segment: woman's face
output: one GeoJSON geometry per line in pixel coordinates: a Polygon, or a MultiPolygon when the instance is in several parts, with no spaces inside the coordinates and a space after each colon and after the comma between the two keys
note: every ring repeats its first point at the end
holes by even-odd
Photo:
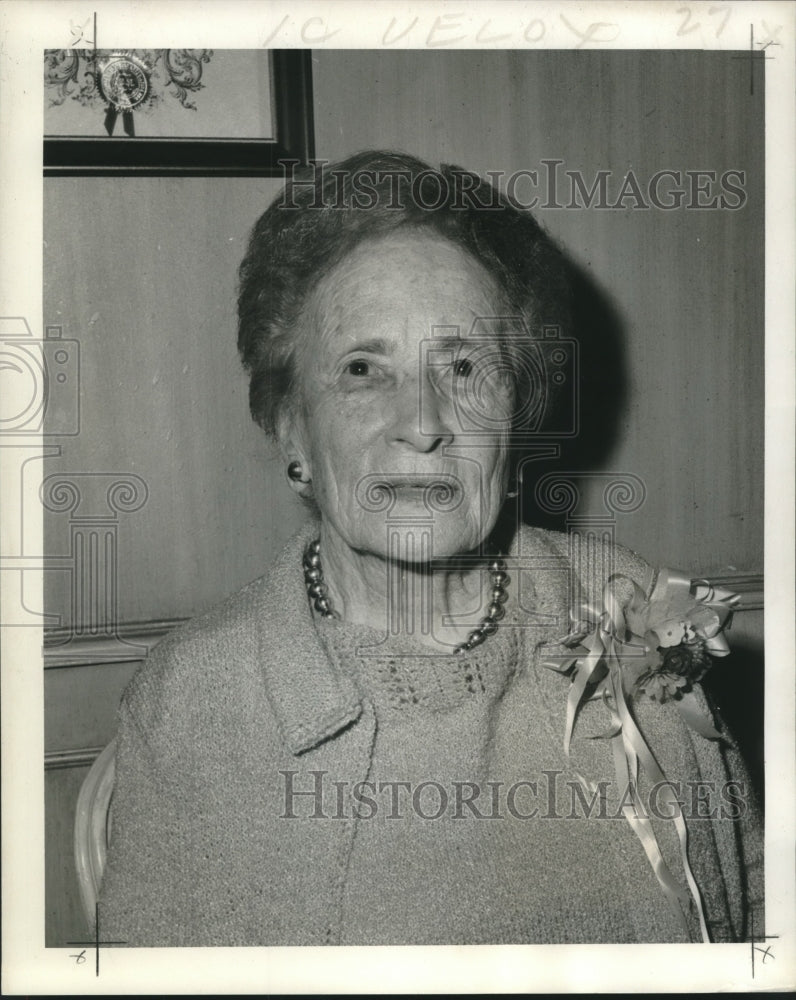
{"type": "Polygon", "coordinates": [[[319,282],[305,312],[296,359],[301,388],[295,417],[284,420],[280,438],[287,457],[301,461],[324,522],[324,530],[334,532],[352,550],[388,557],[388,525],[411,541],[400,556],[411,561],[449,556],[475,549],[493,527],[505,495],[507,476],[507,445],[514,394],[489,320],[501,313],[498,288],[482,266],[444,239],[409,231],[362,243],[319,282]],[[412,550],[413,525],[432,531],[432,553],[412,550]]]}

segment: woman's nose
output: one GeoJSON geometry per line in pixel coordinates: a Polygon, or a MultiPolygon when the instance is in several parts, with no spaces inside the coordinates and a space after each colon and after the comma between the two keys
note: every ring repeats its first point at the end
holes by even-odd
{"type": "Polygon", "coordinates": [[[433,451],[453,442],[454,434],[452,416],[428,377],[423,377],[412,384],[405,384],[394,393],[392,403],[394,410],[390,433],[391,441],[400,444],[407,444],[417,451],[424,453],[433,451]]]}

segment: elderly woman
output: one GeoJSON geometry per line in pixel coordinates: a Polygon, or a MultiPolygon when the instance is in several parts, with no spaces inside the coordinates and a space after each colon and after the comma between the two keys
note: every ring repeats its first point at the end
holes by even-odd
{"type": "Polygon", "coordinates": [[[102,933],[132,945],[256,945],[637,942],[743,939],[759,896],[760,838],[738,753],[713,726],[697,683],[726,623],[728,595],[697,594],[618,546],[574,560],[567,536],[518,524],[516,467],[556,386],[538,349],[543,328],[565,325],[566,280],[563,259],[535,221],[473,175],[390,153],[367,153],[290,184],[256,224],[240,273],[239,348],[251,378],[251,414],[279,444],[290,486],[308,505],[308,522],[260,580],[164,640],[131,682],[120,709],[113,835],[101,898],[102,933]]]}

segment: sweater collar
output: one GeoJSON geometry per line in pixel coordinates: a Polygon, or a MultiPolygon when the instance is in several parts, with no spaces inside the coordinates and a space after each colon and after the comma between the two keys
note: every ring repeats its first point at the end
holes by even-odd
{"type": "MultiPolygon", "coordinates": [[[[261,589],[257,610],[257,626],[260,660],[263,665],[266,693],[278,723],[283,741],[292,754],[299,755],[326,741],[357,720],[362,712],[362,700],[354,682],[325,650],[316,630],[304,583],[302,556],[310,541],[319,535],[319,521],[312,519],[293,536],[277,559],[271,572],[260,581],[261,589]]],[[[511,554],[525,568],[516,573],[517,577],[525,576],[524,584],[517,587],[524,608],[535,612],[534,640],[545,641],[568,630],[565,614],[569,578],[567,561],[551,542],[549,533],[525,527],[517,531],[511,554]]]]}
{"type": "Polygon", "coordinates": [[[258,630],[259,651],[264,670],[266,693],[277,720],[284,743],[294,756],[304,753],[340,732],[360,716],[362,709],[360,697],[351,679],[339,672],[327,656],[317,636],[303,578],[302,555],[310,541],[318,535],[319,527],[317,521],[310,521],[292,538],[278,558],[271,572],[263,579],[258,611],[258,630]]]}

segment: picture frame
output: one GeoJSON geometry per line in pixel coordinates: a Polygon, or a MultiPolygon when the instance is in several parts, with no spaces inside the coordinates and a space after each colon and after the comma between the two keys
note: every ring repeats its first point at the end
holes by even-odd
{"type": "Polygon", "coordinates": [[[309,50],[274,50],[269,51],[272,112],[275,136],[251,138],[154,138],[125,136],[120,128],[115,135],[99,135],[95,137],[45,135],[43,142],[43,176],[252,176],[271,177],[284,176],[283,160],[305,164],[314,157],[314,128],[313,124],[311,54],[309,50]]]}

